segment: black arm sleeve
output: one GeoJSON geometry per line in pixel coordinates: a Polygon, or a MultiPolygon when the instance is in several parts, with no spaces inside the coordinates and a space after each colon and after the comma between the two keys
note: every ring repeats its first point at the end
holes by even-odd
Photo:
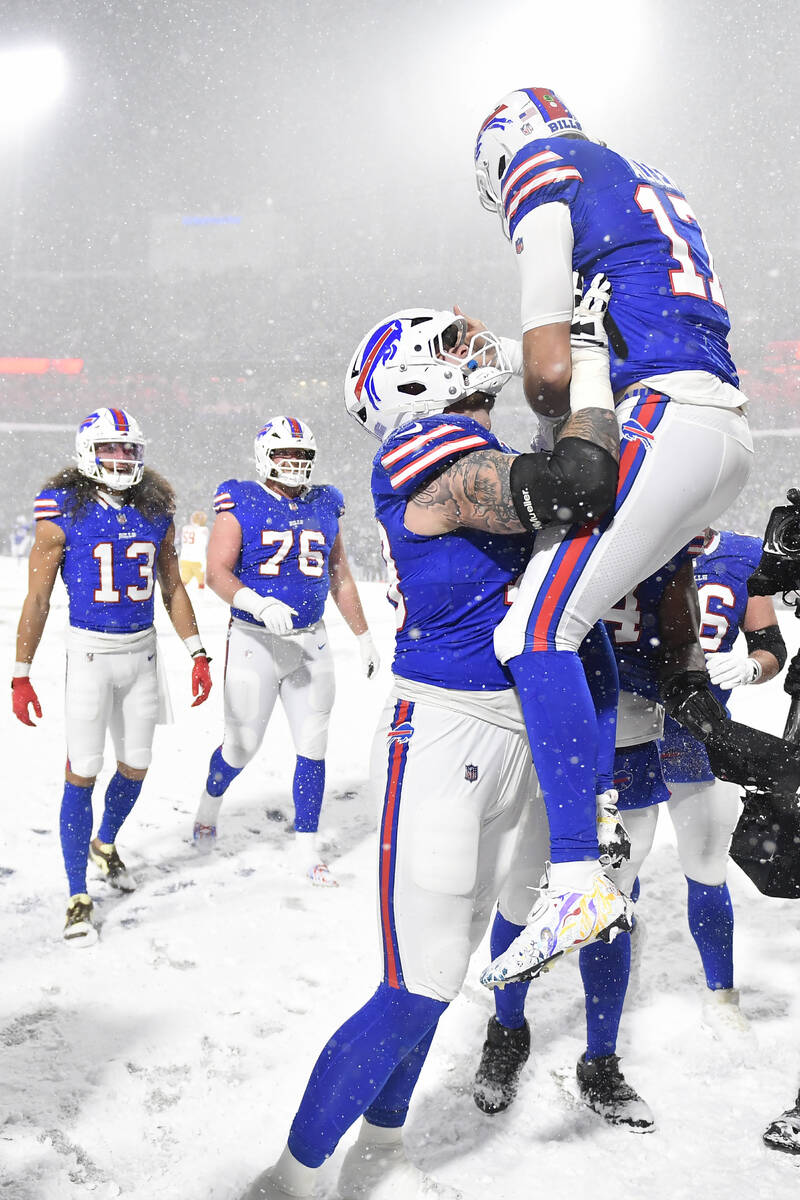
{"type": "Polygon", "coordinates": [[[533,533],[551,523],[578,524],[602,518],[615,503],[618,467],[613,456],[600,447],[582,438],[564,437],[558,442],[553,453],[531,453],[518,456],[512,463],[510,473],[510,490],[516,512],[522,524],[533,533]]]}
{"type": "Polygon", "coordinates": [[[744,632],[749,654],[759,650],[765,651],[773,655],[778,662],[778,669],[782,670],[787,658],[787,649],[778,624],[774,624],[763,628],[744,632]]]}

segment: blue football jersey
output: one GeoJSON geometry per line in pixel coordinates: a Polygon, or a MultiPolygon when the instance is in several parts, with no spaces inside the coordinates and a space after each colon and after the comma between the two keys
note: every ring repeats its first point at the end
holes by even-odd
{"type": "MultiPolygon", "coordinates": [[[[695,558],[694,571],[700,602],[700,640],[704,651],[725,653],[731,650],[743,625],[748,601],[747,580],[756,568],[761,556],[763,544],[761,538],[724,531],[715,536],[709,547],[695,558]]],[[[671,783],[709,781],[713,776],[704,746],[668,716],[665,722],[665,735],[662,744],[662,759],[666,780],[671,783]]],[[[727,709],[731,692],[712,685],[712,691],[727,709]]]]}
{"type": "Polygon", "coordinates": [[[680,567],[690,559],[689,548],[684,548],[665,565],[639,584],[609,611],[604,619],[611,641],[618,667],[621,690],[639,694],[650,700],[657,700],[661,645],[659,631],[659,607],[664,591],[680,567]]]}
{"type": "Polygon", "coordinates": [[[596,272],[604,272],[612,282],[611,313],[629,349],[624,361],[611,352],[611,379],[614,392],[650,376],[685,370],[703,370],[737,387],[738,380],[727,342],[730,325],[724,299],[702,230],[683,192],[663,173],[589,140],[558,137],[530,142],[513,159],[503,185],[503,200],[513,243],[520,220],[537,206],[560,201],[569,207],[574,236],[573,267],[589,281],[596,272]]]}
{"type": "Polygon", "coordinates": [[[65,489],[45,489],[36,496],[34,509],[36,520],[51,520],[63,529],[66,539],[61,571],[68,595],[70,624],[79,628],[106,633],[131,633],[151,627],[154,619],[154,589],[157,559],[163,539],[173,519],[168,514],[151,521],[129,504],[116,509],[99,495],[76,515],[69,515],[69,492],[65,489]]]}
{"type": "MultiPolygon", "coordinates": [[[[339,521],[345,510],[342,492],[330,485],[313,486],[294,497],[286,496],[259,482],[230,479],[220,484],[214,499],[215,512],[231,512],[243,530],[241,550],[233,571],[243,584],[264,596],[273,596],[297,610],[292,625],[299,630],[321,620],[330,585],[329,560],[331,550],[339,530],[339,521]]],[[[233,616],[255,625],[261,624],[249,613],[232,607],[233,616]]]]}
{"type": "Polygon", "coordinates": [[[466,414],[444,414],[422,418],[392,433],[373,460],[372,490],[389,579],[388,597],[396,609],[397,628],[393,669],[401,677],[444,688],[499,691],[514,685],[510,674],[494,655],[493,632],[510,605],[509,590],[523,571],[534,546],[529,535],[503,536],[464,527],[437,537],[416,535],[405,528],[404,515],[408,500],[444,468],[480,447],[511,453],[492,433],[466,414]]]}

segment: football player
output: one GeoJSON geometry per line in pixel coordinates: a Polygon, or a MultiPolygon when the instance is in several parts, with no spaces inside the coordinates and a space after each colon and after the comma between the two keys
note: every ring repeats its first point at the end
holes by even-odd
{"type": "MultiPolygon", "coordinates": [[[[573,311],[572,272],[603,272],[612,284],[611,406],[598,363],[595,392],[581,395],[587,427],[595,431],[595,455],[581,462],[579,475],[588,488],[612,477],[612,443],[601,420],[615,410],[621,450],[616,500],[602,520],[586,523],[580,510],[565,505],[561,524],[543,530],[513,604],[495,635],[496,652],[512,671],[520,693],[551,825],[550,908],[543,904],[534,926],[523,936],[535,956],[541,933],[569,890],[589,890],[597,876],[594,775],[595,713],[577,651],[588,629],[640,581],[662,565],[736,498],[751,471],[752,447],[736,372],[727,346],[728,314],[703,233],[683,192],[661,171],[623,156],[586,137],[580,124],[549,88],[529,88],[509,93],[493,110],[479,129],[474,159],[482,205],[499,216],[504,235],[513,244],[520,273],[523,339],[505,344],[541,425],[554,428],[575,403],[571,392],[570,323],[573,311]],[[574,754],[575,729],[589,732],[588,753],[574,754]]],[[[512,472],[511,489],[518,515],[529,529],[538,530],[550,513],[550,489],[539,462],[528,460],[512,472]]],[[[675,677],[663,699],[669,710],[691,694],[692,679],[675,677]]],[[[554,460],[575,452],[555,441],[554,460]]]]}
{"type": "Polygon", "coordinates": [[[179,562],[182,581],[186,587],[195,578],[199,589],[204,589],[209,531],[207,527],[207,515],[203,510],[197,510],[191,514],[190,521],[181,528],[181,545],[179,562]]]}
{"type": "Polygon", "coordinates": [[[61,842],[70,891],[64,937],[71,945],[86,946],[97,941],[92,902],[86,887],[87,856],[112,886],[127,892],[136,887],[114,844],[138,797],[151,759],[152,743],[164,689],[159,688],[153,592],[157,578],[165,608],[193,660],[192,685],[195,706],[205,701],[211,688],[209,661],[199,636],[193,610],[180,577],[174,542],[174,493],[165,479],[144,464],[145,439],[137,422],[122,409],[101,408],[83,420],[76,435],[76,466],[64,468],[51,478],[35,499],[36,534],[29,561],[29,589],[20,616],[12,690],[13,712],[22,723],[33,726],[30,709],[41,719],[42,710],[29,674],[48,616],[50,597],[60,571],[69,597],[65,707],[67,765],[60,820],[61,842]],[[92,790],[102,764],[106,730],[111,731],[118,767],[108,786],[100,827],[92,840],[92,790]]]}
{"type": "Polygon", "coordinates": [[[329,484],[311,485],[317,447],[311,428],[292,416],[275,416],[259,430],[254,443],[257,480],[227,480],[219,486],[214,501],[216,517],[208,549],[208,584],[231,608],[224,687],[225,717],[223,740],[211,757],[206,785],[195,817],[194,840],[207,850],[216,840],[218,816],[226,790],[260,748],[277,698],[281,698],[297,753],[293,782],[295,844],[299,869],[317,886],[336,886],[336,881],[320,857],[316,842],[325,782],[325,759],[329,721],[335,693],[334,665],[322,613],[329,592],[357,641],[366,677],[374,677],[380,662],[348,563],[340,523],[345,510],[341,491],[329,484]]]}
{"type": "MultiPolygon", "coordinates": [[[[426,1179],[406,1160],[401,1136],[411,1096],[442,1013],[461,988],[471,953],[481,939],[515,851],[527,876],[542,870],[548,835],[512,676],[493,654],[493,632],[520,569],[532,544],[511,503],[507,479],[516,456],[490,432],[494,395],[511,374],[498,341],[485,332],[464,342],[465,323],[451,312],[408,309],[378,324],[356,350],[344,385],[348,412],[382,442],[373,464],[372,488],[396,619],[394,683],[373,741],[370,784],[379,808],[378,911],[385,975],[375,994],[327,1043],[312,1073],[280,1160],[253,1183],[244,1200],[313,1195],[319,1168],[360,1115],[364,1122],[341,1170],[337,1193],[344,1198],[371,1195],[375,1185],[397,1200],[457,1194],[426,1179]]],[[[621,928],[629,910],[623,905],[604,920],[621,928]]],[[[612,908],[618,894],[609,883],[606,901],[612,908]]]]}
{"type": "MultiPolygon", "coordinates": [[[[652,845],[660,804],[665,804],[675,830],[680,863],[686,876],[689,927],[700,955],[708,988],[703,1006],[704,1022],[719,1033],[746,1028],[733,978],[733,913],[725,879],[731,834],[739,816],[739,787],[714,777],[703,743],[668,717],[672,730],[663,744],[664,713],[659,701],[659,681],[677,670],[702,671],[705,649],[710,678],[707,691],[722,703],[728,693],[710,681],[718,678],[751,682],[773,678],[787,658],[771,600],[747,597],[746,581],[761,556],[761,539],[709,530],[615,605],[606,619],[619,669],[620,691],[614,776],[619,806],[631,844],[629,861],[619,865],[617,882],[624,892],[631,891],[652,845]],[[741,661],[744,657],[729,650],[742,624],[758,670],[741,661]],[[701,583],[699,608],[695,577],[701,583]]],[[[611,1123],[642,1133],[655,1127],[650,1109],[623,1077],[616,1054],[617,1034],[629,977],[630,940],[621,936],[608,946],[599,942],[580,951],[580,967],[586,995],[587,1049],[577,1066],[578,1085],[588,1104],[611,1123]]],[[[490,1020],[473,1092],[477,1106],[491,1114],[507,1109],[516,1094],[520,1072],[530,1052],[530,1030],[523,1014],[527,984],[513,984],[496,994],[496,1016],[490,1020]]],[[[521,929],[509,915],[525,906],[524,880],[513,871],[507,892],[501,899],[492,932],[492,953],[502,953],[521,929]]]]}

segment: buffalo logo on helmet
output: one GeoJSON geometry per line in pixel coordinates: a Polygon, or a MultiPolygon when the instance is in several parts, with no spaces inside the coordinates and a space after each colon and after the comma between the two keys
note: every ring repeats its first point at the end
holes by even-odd
{"type": "Polygon", "coordinates": [[[364,391],[373,409],[378,409],[380,401],[374,390],[373,377],[376,367],[389,363],[396,355],[402,332],[401,321],[395,320],[376,329],[365,347],[360,364],[357,365],[358,375],[354,388],[356,398],[360,400],[364,391]]]}

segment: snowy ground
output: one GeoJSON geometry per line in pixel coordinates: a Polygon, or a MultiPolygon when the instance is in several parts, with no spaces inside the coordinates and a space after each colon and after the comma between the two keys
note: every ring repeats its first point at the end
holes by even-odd
{"type": "MultiPolygon", "coordinates": [[[[6,781],[0,872],[5,924],[0,994],[0,1196],[9,1200],[236,1200],[247,1182],[279,1153],[308,1074],[325,1038],[371,993],[377,980],[373,907],[374,820],[364,789],[369,739],[390,676],[386,665],[374,684],[361,679],[355,644],[335,612],[328,621],[337,662],[338,697],[332,724],[322,831],[341,887],[334,891],[315,890],[290,872],[291,754],[287,726],[279,712],[258,757],[227,793],[217,852],[200,857],[191,844],[191,823],[210,752],[221,740],[221,665],[226,611],[212,594],[193,591],[217,686],[207,705],[191,711],[186,653],[160,613],[177,723],[158,731],[151,775],[119,844],[140,882],[137,893],[123,898],[91,880],[102,928],[99,945],[85,951],[66,946],[60,938],[66,893],[56,828],[64,757],[62,717],[64,598],[59,597],[32,674],[46,716],[36,732],[12,720],[9,705],[0,717],[6,781]]],[[[578,1200],[618,1192],[637,1200],[729,1200],[740,1197],[782,1200],[800,1194],[800,1161],[764,1149],[761,1129],[793,1099],[800,1079],[799,905],[762,898],[733,864],[730,879],[737,915],[737,980],[754,1039],[740,1054],[714,1041],[700,1026],[701,970],[684,918],[685,889],[664,819],[654,852],[643,870],[641,907],[648,931],[639,991],[625,1012],[620,1047],[627,1074],[656,1112],[658,1131],[644,1138],[612,1130],[575,1100],[570,1084],[583,1043],[583,1001],[576,964],[567,960],[533,987],[527,1006],[535,1043],[518,1101],[507,1114],[489,1119],[472,1104],[471,1082],[492,1001],[476,980],[486,949],[476,953],[464,993],[446,1015],[418,1087],[407,1127],[409,1153],[427,1172],[462,1188],[467,1198],[578,1200]]],[[[25,574],[8,558],[0,561],[0,645],[9,668],[25,574]]],[[[735,707],[739,716],[780,732],[788,702],[779,684],[744,690],[735,707]]],[[[361,590],[388,665],[392,637],[390,610],[377,583],[361,590]]],[[[780,617],[792,651],[800,639],[800,625],[789,613],[780,617]]]]}

